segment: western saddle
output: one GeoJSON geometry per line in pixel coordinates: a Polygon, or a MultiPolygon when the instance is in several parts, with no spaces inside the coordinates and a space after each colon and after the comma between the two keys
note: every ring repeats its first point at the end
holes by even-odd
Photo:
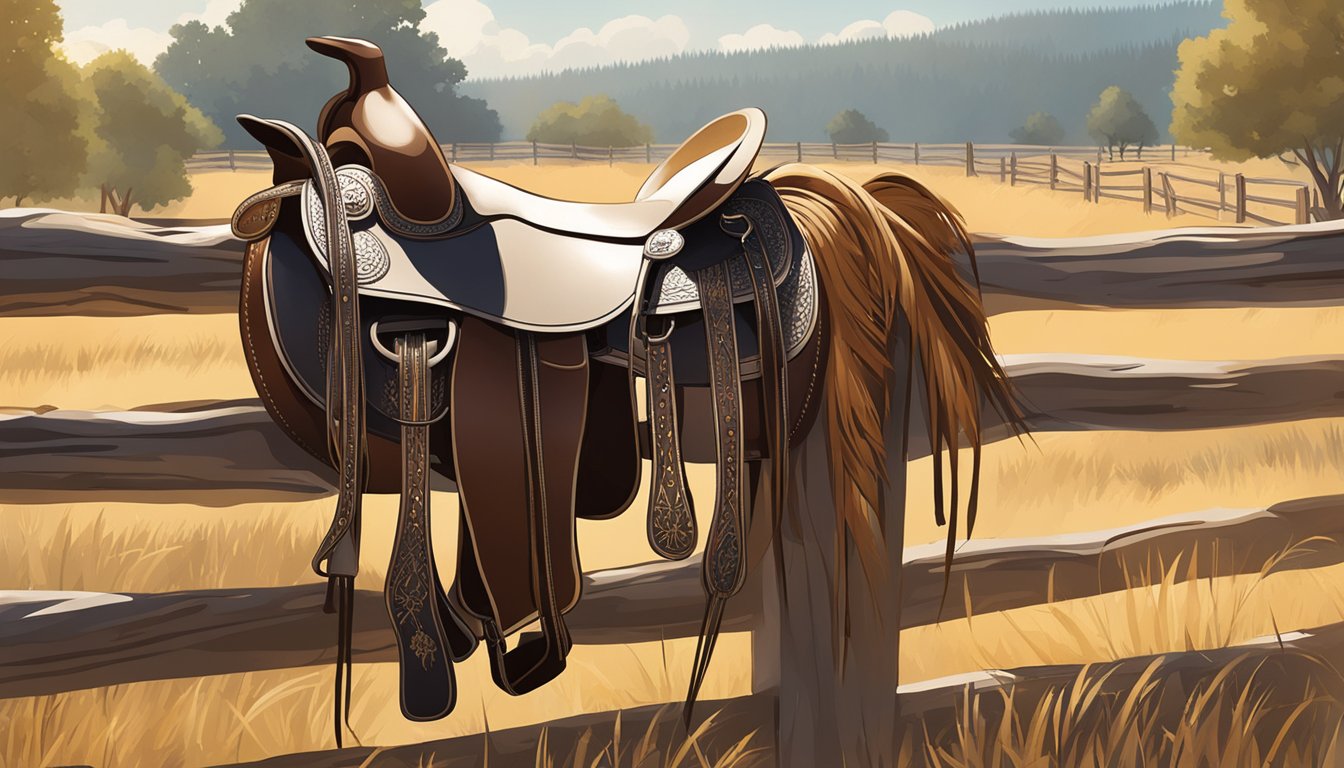
{"type": "Polygon", "coordinates": [[[770,494],[776,515],[786,487],[788,446],[808,428],[824,360],[821,292],[808,248],[777,194],[765,181],[747,178],[765,134],[765,115],[756,108],[730,113],[702,128],[653,170],[631,203],[593,204],[541,197],[446,161],[432,134],[389,83],[381,51],[368,41],[310,38],[309,47],[348,65],[351,85],[322,108],[316,140],[289,123],[240,115],[239,122],[266,147],[274,163],[275,186],[244,200],[233,217],[233,231],[248,243],[240,305],[241,331],[255,385],[271,416],[294,441],[335,468],[338,478],[336,511],[313,565],[329,581],[328,610],[339,614],[336,722],[348,708],[352,595],[359,559],[362,492],[400,492],[401,502],[385,592],[400,658],[402,712],[411,720],[436,720],[452,710],[456,694],[452,667],[485,642],[495,683],[513,695],[529,692],[562,672],[571,641],[563,616],[581,597],[575,520],[614,518],[633,503],[645,457],[652,462],[647,531],[652,549],[667,559],[688,558],[699,536],[683,464],[687,457],[717,462],[716,498],[702,562],[708,605],[687,698],[687,722],[712,652],[725,605],[770,540],[773,524],[750,526],[751,488],[770,494]],[[462,522],[456,576],[449,590],[441,585],[429,534],[431,473],[456,481],[462,522]],[[640,421],[636,395],[642,377],[649,417],[640,421]],[[522,632],[512,650],[505,639],[522,632]]]}

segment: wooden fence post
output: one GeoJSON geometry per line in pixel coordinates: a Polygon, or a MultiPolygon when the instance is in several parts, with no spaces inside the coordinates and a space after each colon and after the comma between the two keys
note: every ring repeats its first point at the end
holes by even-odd
{"type": "Polygon", "coordinates": [[[534,140],[532,143],[532,152],[533,162],[534,166],[538,165],[538,143],[534,140]]]}
{"type": "Polygon", "coordinates": [[[1000,156],[999,171],[999,180],[1001,184],[1005,182],[1007,174],[1006,162],[1006,158],[1000,156]]]}
{"type": "Polygon", "coordinates": [[[1174,141],[1171,146],[1171,159],[1174,163],[1176,159],[1176,146],[1174,141]]]}
{"type": "Polygon", "coordinates": [[[1015,187],[1017,180],[1017,160],[1016,153],[1012,151],[1010,162],[1011,175],[1010,176],[1010,185],[1015,187]]]}
{"type": "Polygon", "coordinates": [[[879,161],[878,152],[878,142],[873,140],[872,145],[872,158],[873,164],[877,165],[879,161]]]}
{"type": "Polygon", "coordinates": [[[645,146],[646,152],[646,164],[652,164],[651,153],[651,144],[647,142],[645,146]]]}
{"type": "Polygon", "coordinates": [[[833,160],[838,160],[838,144],[833,141],[832,144],[832,148],[833,160]]]}
{"type": "Polygon", "coordinates": [[[609,145],[608,149],[608,153],[609,167],[612,167],[614,164],[614,149],[612,145],[609,145]]]}
{"type": "Polygon", "coordinates": [[[493,141],[489,145],[489,160],[494,162],[495,158],[495,151],[496,145],[493,141]]]}
{"type": "Polygon", "coordinates": [[[969,141],[966,144],[965,154],[966,176],[973,177],[978,175],[974,163],[974,152],[973,143],[969,141]]]}
{"type": "MultiPolygon", "coordinates": [[[[856,556],[849,556],[845,571],[836,574],[837,518],[831,489],[826,428],[818,423],[790,454],[790,488],[775,542],[781,567],[771,567],[773,559],[767,554],[763,567],[777,580],[780,610],[778,637],[778,692],[776,762],[781,768],[840,765],[859,766],[896,765],[903,733],[896,694],[901,620],[900,567],[903,552],[904,510],[907,471],[902,449],[905,426],[901,408],[894,408],[882,428],[887,480],[879,501],[883,532],[875,550],[890,566],[868,579],[856,556]],[[834,633],[832,616],[847,616],[845,632],[834,633]],[[837,640],[844,643],[843,664],[837,664],[837,640]],[[836,594],[844,595],[851,610],[836,605],[836,594]],[[837,578],[849,588],[837,589],[837,578]]],[[[893,335],[900,340],[888,346],[887,360],[909,361],[908,330],[900,329],[893,335]]],[[[904,403],[908,379],[904,370],[891,377],[888,402],[904,403]]]]}
{"type": "Polygon", "coordinates": [[[235,160],[234,152],[231,148],[228,152],[228,156],[229,166],[231,171],[237,171],[235,160]]]}
{"type": "Polygon", "coordinates": [[[1178,202],[1173,185],[1171,183],[1168,173],[1162,172],[1161,176],[1165,206],[1165,213],[1168,218],[1175,216],[1179,213],[1178,202]]]}
{"type": "Polygon", "coordinates": [[[457,162],[457,154],[458,156],[457,148],[457,144],[453,143],[450,147],[451,162],[457,162]]]}
{"type": "Polygon", "coordinates": [[[1082,183],[1083,191],[1083,198],[1086,202],[1091,200],[1092,170],[1092,164],[1088,161],[1083,161],[1083,179],[1082,183]]]}
{"type": "Polygon", "coordinates": [[[1218,184],[1219,202],[1219,206],[1218,211],[1220,220],[1222,212],[1227,209],[1226,196],[1226,174],[1223,172],[1219,172],[1218,184]]]}
{"type": "Polygon", "coordinates": [[[1296,189],[1296,224],[1305,224],[1310,223],[1309,196],[1308,189],[1305,185],[1296,189]]]}
{"type": "Polygon", "coordinates": [[[803,160],[803,152],[802,145],[801,141],[796,142],[796,146],[797,162],[801,163],[803,160]]]}
{"type": "Polygon", "coordinates": [[[1153,204],[1153,186],[1152,169],[1148,166],[1144,166],[1142,170],[1143,186],[1143,200],[1144,212],[1149,215],[1152,212],[1153,204]]]}
{"type": "Polygon", "coordinates": [[[1058,182],[1058,161],[1057,154],[1052,152],[1050,156],[1050,178],[1049,176],[1050,188],[1052,191],[1056,190],[1058,182]]]}
{"type": "Polygon", "coordinates": [[[914,162],[916,166],[920,165],[920,151],[918,142],[915,142],[913,146],[914,162]]]}
{"type": "Polygon", "coordinates": [[[1093,171],[1094,178],[1093,187],[1093,203],[1099,203],[1102,195],[1102,163],[1100,158],[1093,171]]]}
{"type": "Polygon", "coordinates": [[[1236,223],[1244,223],[1247,217],[1246,184],[1246,180],[1244,174],[1238,173],[1235,177],[1235,185],[1236,223]]]}
{"type": "Polygon", "coordinates": [[[577,144],[572,142],[571,147],[571,157],[576,160],[578,159],[577,150],[577,144]]]}

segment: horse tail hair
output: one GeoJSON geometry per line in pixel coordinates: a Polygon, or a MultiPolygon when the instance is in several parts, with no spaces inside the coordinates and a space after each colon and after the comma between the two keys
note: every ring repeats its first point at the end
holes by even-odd
{"type": "MultiPolygon", "coordinates": [[[[901,563],[887,563],[884,530],[903,521],[880,519],[887,498],[883,426],[896,407],[904,409],[907,445],[913,386],[920,386],[928,418],[928,440],[934,460],[935,520],[948,525],[947,556],[949,565],[958,528],[957,457],[962,435],[974,454],[966,519],[968,536],[973,527],[979,498],[982,401],[994,409],[1014,432],[1025,431],[1010,385],[994,354],[979,291],[973,248],[962,217],[947,201],[909,177],[895,173],[883,173],[862,184],[808,165],[788,164],[765,175],[783,199],[811,249],[827,299],[830,338],[825,383],[829,470],[837,519],[835,591],[836,611],[847,610],[846,577],[848,544],[852,545],[871,588],[901,563]],[[891,403],[896,375],[910,375],[918,364],[924,381],[909,381],[905,403],[891,403]],[[899,341],[908,333],[906,369],[898,369],[892,357],[899,341]],[[945,506],[942,489],[944,447],[952,480],[950,503],[945,506]],[[963,274],[955,260],[959,253],[969,257],[970,274],[963,274]]],[[[845,617],[836,614],[837,633],[845,617]]]]}

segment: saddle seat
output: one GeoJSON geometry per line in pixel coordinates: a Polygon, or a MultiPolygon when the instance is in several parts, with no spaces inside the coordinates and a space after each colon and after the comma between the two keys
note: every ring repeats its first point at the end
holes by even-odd
{"type": "Polygon", "coordinates": [[[539,195],[455,164],[449,167],[473,211],[488,219],[502,217],[517,219],[539,229],[591,239],[644,240],[656,230],[684,228],[717,208],[745,179],[761,147],[766,132],[766,117],[760,109],[748,108],[723,115],[697,131],[651,172],[632,201],[620,203],[591,203],[557,199],[539,195]]]}

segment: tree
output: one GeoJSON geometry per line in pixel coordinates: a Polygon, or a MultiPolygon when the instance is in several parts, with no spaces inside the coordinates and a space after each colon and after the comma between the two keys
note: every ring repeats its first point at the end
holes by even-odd
{"type": "Polygon", "coordinates": [[[50,0],[0,0],[0,96],[7,110],[0,122],[0,198],[13,196],[17,207],[27,198],[55,197],[74,193],[87,158],[87,144],[80,132],[79,76],[75,67],[55,53],[52,46],[62,40],[63,26],[58,7],[50,0]]]}
{"type": "Polygon", "coordinates": [[[135,203],[146,209],[188,196],[192,191],[184,162],[196,152],[217,146],[223,138],[219,129],[200,112],[126,51],[118,50],[101,55],[84,67],[85,84],[96,107],[89,129],[93,137],[87,177],[90,185],[100,188],[104,212],[110,203],[116,213],[127,216],[135,203]]]}
{"type": "Polygon", "coordinates": [[[363,38],[378,44],[384,51],[392,83],[415,108],[439,141],[497,141],[501,132],[498,115],[481,100],[460,95],[456,90],[468,73],[461,61],[448,57],[436,34],[419,29],[425,13],[420,2],[411,0],[363,0],[336,4],[327,0],[245,0],[223,25],[211,28],[196,20],[170,28],[174,42],[155,60],[154,71],[223,129],[228,146],[253,146],[253,142],[232,118],[241,111],[308,125],[328,99],[348,86],[347,68],[306,48],[302,40],[315,34],[363,38]],[[320,19],[320,31],[314,30],[314,19],[320,19]]]}
{"type": "Polygon", "coordinates": [[[615,101],[603,95],[589,97],[580,102],[557,102],[539,114],[526,136],[527,140],[555,144],[572,144],[597,147],[628,147],[651,142],[653,134],[650,127],[622,110],[615,101]]]}
{"type": "Polygon", "coordinates": [[[1143,147],[1156,142],[1158,137],[1156,126],[1132,94],[1117,86],[1111,86],[1103,91],[1087,118],[1087,128],[1090,136],[1106,147],[1113,160],[1115,149],[1119,148],[1121,161],[1125,159],[1125,153],[1130,146],[1137,145],[1140,159],[1143,147]]]}
{"type": "Polygon", "coordinates": [[[1020,144],[1050,146],[1061,144],[1065,138],[1065,131],[1056,117],[1048,112],[1038,112],[1031,115],[1027,120],[1024,125],[1010,132],[1010,136],[1013,142],[1020,144]]]}
{"type": "Polygon", "coordinates": [[[1344,85],[1340,65],[1344,55],[1344,18],[1338,0],[1302,0],[1290,4],[1278,0],[1227,0],[1224,12],[1230,23],[1204,37],[1185,41],[1179,48],[1179,67],[1172,93],[1174,107],[1171,132],[1185,144],[1210,148],[1213,158],[1232,162],[1292,154],[1309,171],[1320,194],[1323,216],[1333,219],[1344,218],[1344,206],[1341,202],[1344,180],[1344,85]]]}
{"type": "Polygon", "coordinates": [[[837,114],[826,126],[826,130],[833,143],[842,144],[856,144],[889,141],[889,135],[887,131],[873,123],[866,115],[855,109],[847,109],[837,114]]]}

